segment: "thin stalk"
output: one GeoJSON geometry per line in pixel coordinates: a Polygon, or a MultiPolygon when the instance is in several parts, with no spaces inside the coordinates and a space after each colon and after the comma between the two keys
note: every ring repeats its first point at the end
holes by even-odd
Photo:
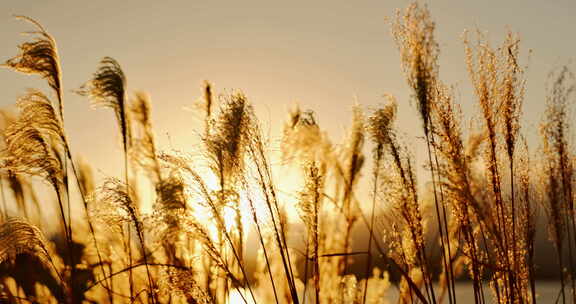
{"type": "MultiPolygon", "coordinates": [[[[510,270],[512,275],[511,278],[515,277],[513,274],[516,270],[517,264],[517,256],[516,251],[517,253],[516,246],[517,248],[516,239],[516,210],[515,205],[514,170],[514,158],[513,154],[509,154],[510,168],[510,175],[511,197],[511,201],[512,233],[512,253],[513,257],[512,262],[513,264],[510,270]]],[[[512,283],[514,286],[518,283],[514,280],[512,283]]],[[[519,299],[522,300],[522,297],[519,292],[519,299]]],[[[511,293],[514,294],[514,291],[511,293]]]]}
{"type": "MultiPolygon", "coordinates": [[[[455,281],[452,263],[452,256],[450,244],[450,239],[449,235],[447,213],[444,198],[443,188],[442,184],[439,180],[438,172],[436,177],[438,180],[440,192],[440,198],[442,209],[442,215],[443,215],[446,243],[447,254],[448,254],[447,258],[449,274],[449,284],[451,284],[452,297],[452,301],[449,303],[456,303],[455,286],[455,281]]],[[[432,146],[436,168],[439,168],[439,163],[436,149],[434,136],[431,136],[432,142],[432,146]]]]}
{"type": "MultiPolygon", "coordinates": [[[[271,269],[267,250],[264,242],[264,238],[262,233],[255,206],[253,201],[249,195],[248,200],[255,225],[256,225],[259,241],[262,247],[269,276],[273,291],[276,303],[279,303],[279,301],[276,288],[275,283],[271,269]]],[[[244,178],[244,186],[247,190],[248,183],[244,178]]]]}
{"type": "MultiPolygon", "coordinates": [[[[316,299],[315,300],[316,304],[320,304],[320,278],[319,255],[319,199],[319,195],[318,191],[315,191],[314,206],[314,228],[313,233],[314,241],[313,239],[314,261],[314,265],[315,295],[316,299]]],[[[318,189],[318,185],[315,185],[316,190],[318,189]]]]}
{"type": "MultiPolygon", "coordinates": [[[[210,195],[208,190],[203,182],[199,182],[200,190],[206,199],[211,210],[216,220],[217,227],[224,227],[226,226],[218,209],[212,199],[210,195]]],[[[234,246],[234,244],[226,228],[222,229],[219,229],[219,232],[223,232],[226,239],[229,243],[235,258],[239,265],[242,274],[245,279],[247,285],[251,296],[254,302],[256,303],[256,300],[245,270],[234,246]]],[[[198,181],[202,180],[198,174],[192,170],[188,168],[187,171],[198,181]]],[[[240,282],[233,277],[231,277],[236,285],[241,285],[240,282]]],[[[240,291],[240,293],[243,299],[245,298],[240,291]]],[[[224,269],[229,273],[231,273],[228,269],[224,269]]]]}
{"type": "MultiPolygon", "coordinates": [[[[568,242],[568,257],[569,261],[570,269],[568,273],[570,277],[571,287],[571,292],[573,300],[576,300],[576,294],[574,278],[573,274],[575,270],[573,255],[573,242],[572,233],[573,229],[572,229],[573,224],[574,216],[570,216],[570,214],[565,214],[566,220],[566,222],[572,224],[572,225],[566,225],[567,238],[568,242]]],[[[569,209],[568,212],[572,212],[569,209]]]]}
{"type": "Polygon", "coordinates": [[[371,215],[369,227],[369,233],[368,248],[367,250],[368,254],[365,271],[365,278],[363,295],[362,299],[362,303],[364,304],[366,300],[368,283],[369,276],[369,272],[371,267],[372,254],[371,249],[372,251],[373,228],[374,224],[376,199],[378,186],[379,170],[382,152],[382,148],[380,145],[377,149],[377,158],[375,163],[376,167],[374,173],[374,181],[372,195],[372,202],[371,215]]]}
{"type": "MultiPolygon", "coordinates": [[[[127,191],[128,196],[130,196],[129,186],[128,169],[128,161],[127,148],[125,144],[124,151],[124,158],[125,180],[127,191]]],[[[129,260],[129,266],[132,266],[133,257],[131,247],[131,226],[129,223],[127,229],[128,230],[127,235],[127,248],[129,260]]],[[[132,269],[130,267],[129,272],[130,297],[132,303],[134,300],[134,281],[132,269]]],[[[134,224],[137,225],[137,223],[134,224]]]]}
{"type": "MultiPolygon", "coordinates": [[[[275,239],[280,250],[280,253],[284,269],[290,290],[292,299],[294,303],[298,304],[299,302],[297,293],[293,279],[293,274],[291,269],[291,265],[288,252],[288,248],[286,244],[282,224],[280,219],[280,231],[282,231],[282,235],[280,234],[273,209],[272,204],[278,211],[278,207],[273,187],[267,187],[265,178],[261,166],[257,164],[256,167],[258,174],[258,181],[265,198],[266,205],[270,214],[274,230],[275,239]],[[269,189],[270,193],[267,193],[269,189]]],[[[257,156],[252,146],[250,146],[250,150],[253,156],[257,156]]],[[[261,159],[264,162],[262,150],[259,152],[261,159]]],[[[270,178],[268,175],[268,179],[270,182],[270,178]]],[[[268,166],[265,163],[264,166],[268,166]]],[[[255,159],[256,163],[257,159],[255,159]]]]}
{"type": "Polygon", "coordinates": [[[7,208],[6,198],[4,189],[3,180],[3,175],[0,175],[0,193],[1,191],[3,209],[2,210],[3,218],[5,219],[8,217],[7,208]]]}
{"type": "MultiPolygon", "coordinates": [[[[88,205],[85,192],[80,183],[78,176],[77,170],[75,164],[72,159],[69,145],[67,140],[64,140],[65,150],[67,158],[70,160],[70,165],[75,178],[77,187],[80,193],[84,207],[85,215],[86,215],[90,233],[94,242],[96,252],[101,269],[103,275],[106,276],[103,260],[98,245],[96,237],[95,230],[88,212],[88,205]]],[[[107,289],[108,296],[110,303],[114,303],[113,296],[112,297],[113,289],[113,285],[111,280],[107,289]]],[[[107,285],[108,283],[106,280],[105,282],[107,285]]]]}
{"type": "Polygon", "coordinates": [[[59,206],[60,213],[65,234],[66,241],[69,253],[68,259],[71,266],[72,268],[73,258],[73,254],[71,241],[68,229],[67,228],[67,222],[64,210],[64,205],[62,201],[61,192],[57,185],[54,185],[54,186],[56,193],[59,206]]]}
{"type": "MultiPolygon", "coordinates": [[[[257,141],[257,151],[262,163],[266,180],[264,180],[264,175],[263,175],[259,166],[255,166],[258,168],[259,177],[263,186],[267,183],[269,186],[270,195],[272,198],[272,202],[278,213],[279,218],[278,219],[281,235],[281,240],[285,249],[286,258],[287,262],[287,267],[289,271],[292,291],[295,303],[298,304],[298,300],[297,293],[294,281],[294,277],[290,255],[288,250],[288,246],[286,240],[286,234],[284,224],[279,214],[279,210],[278,201],[275,190],[273,181],[269,169],[270,167],[267,162],[266,158],[264,154],[264,150],[260,141],[257,141]]],[[[274,222],[274,217],[272,213],[271,206],[267,192],[265,192],[266,200],[271,212],[272,219],[274,222]]],[[[276,224],[274,224],[275,228],[276,230],[276,224]]]]}
{"type": "Polygon", "coordinates": [[[564,292],[565,287],[564,275],[563,266],[563,262],[561,250],[560,248],[557,248],[557,252],[559,264],[559,268],[561,287],[561,291],[562,303],[566,304],[565,291],[564,292]]]}
{"type": "MultiPolygon", "coordinates": [[[[489,128],[490,160],[490,166],[492,189],[494,193],[498,218],[499,234],[503,235],[503,243],[501,240],[501,253],[505,255],[500,257],[505,263],[507,269],[510,270],[510,261],[508,253],[508,235],[506,227],[506,219],[501,190],[501,181],[498,169],[498,165],[496,153],[496,136],[493,129],[489,128]]],[[[509,277],[508,284],[504,284],[504,295],[511,296],[513,301],[511,281],[510,278],[511,274],[509,272],[509,277]]],[[[490,125],[491,122],[487,121],[486,124],[490,125]]]]}
{"type": "MultiPolygon", "coordinates": [[[[136,216],[135,210],[132,210],[131,214],[132,220],[134,223],[137,235],[139,239],[140,245],[142,251],[142,255],[146,270],[149,288],[150,295],[152,296],[152,303],[157,303],[156,295],[154,291],[154,285],[150,271],[148,266],[147,255],[145,245],[144,236],[143,232],[140,227],[140,223],[136,216]]],[[[127,191],[128,198],[130,198],[129,168],[128,159],[128,146],[126,140],[124,142],[124,162],[125,180],[127,191]]],[[[132,261],[131,244],[129,243],[128,245],[130,249],[129,251],[130,257],[130,261],[132,261]]],[[[129,224],[128,228],[129,238],[131,233],[131,228],[129,224]]],[[[132,274],[131,270],[130,272],[131,276],[132,274]]]]}
{"type": "MultiPolygon", "coordinates": [[[[346,224],[346,229],[344,237],[344,251],[348,252],[349,248],[352,229],[355,222],[355,219],[351,217],[351,199],[356,175],[351,170],[348,180],[342,170],[338,170],[344,179],[346,188],[345,189],[343,205],[345,207],[343,211],[346,224]]],[[[343,275],[347,275],[348,261],[348,255],[343,256],[343,275]]],[[[351,163],[355,165],[358,161],[358,155],[354,153],[351,163]]],[[[341,288],[341,292],[344,292],[344,288],[341,288]]],[[[344,294],[341,294],[342,299],[344,294]]]]}
{"type": "MultiPolygon", "coordinates": [[[[108,276],[95,282],[88,286],[83,289],[82,292],[85,293],[90,290],[104,281],[112,278],[113,277],[131,270],[142,266],[151,267],[163,267],[172,268],[189,272],[193,270],[188,267],[180,265],[169,264],[155,263],[147,263],[149,264],[139,263],[141,264],[136,264],[126,267],[125,268],[112,273],[108,276]]],[[[237,286],[236,289],[244,301],[244,303],[248,303],[245,298],[237,286]]],[[[237,283],[239,282],[234,281],[237,283]]]]}
{"type": "MultiPolygon", "coordinates": [[[[529,180],[527,180],[526,185],[524,185],[524,213],[526,214],[526,218],[527,224],[525,232],[525,238],[527,242],[527,261],[529,276],[529,280],[531,296],[532,301],[531,304],[536,304],[535,273],[533,255],[534,257],[534,240],[532,222],[533,221],[532,216],[530,205],[530,198],[529,189],[527,185],[529,185],[529,180]]],[[[528,169],[529,167],[529,159],[528,161],[528,169]]]]}
{"type": "MultiPolygon", "coordinates": [[[[63,179],[64,187],[66,195],[66,205],[68,216],[68,223],[67,230],[68,228],[68,233],[71,243],[73,242],[72,232],[72,228],[71,224],[72,220],[71,213],[70,190],[68,180],[68,172],[67,159],[65,156],[63,162],[62,166],[63,174],[63,179]]],[[[72,273],[74,273],[74,265],[70,265],[72,266],[72,273]]]]}
{"type": "Polygon", "coordinates": [[[76,264],[73,251],[73,239],[72,224],[71,207],[70,192],[68,178],[68,171],[67,158],[63,157],[63,161],[62,165],[63,175],[64,188],[66,195],[66,201],[68,216],[68,224],[67,228],[68,232],[67,232],[69,240],[70,246],[70,251],[71,255],[70,257],[71,265],[70,263],[71,269],[70,277],[71,281],[75,281],[76,268],[76,264]]]}
{"type": "MultiPolygon", "coordinates": [[[[127,233],[127,239],[125,242],[125,249],[128,253],[129,261],[129,266],[132,266],[133,264],[132,252],[131,245],[131,230],[130,223],[127,228],[128,232],[127,233]]],[[[129,268],[129,281],[130,301],[134,302],[135,299],[134,294],[134,280],[132,268],[129,268]]]]}
{"type": "MultiPolygon", "coordinates": [[[[63,203],[62,201],[61,192],[58,186],[57,181],[53,181],[53,185],[57,196],[61,218],[62,219],[65,232],[66,241],[68,252],[68,259],[71,269],[72,274],[73,272],[74,267],[73,265],[74,261],[72,245],[71,239],[69,233],[69,232],[66,227],[67,227],[66,220],[63,203]]],[[[70,283],[72,283],[72,275],[70,278],[70,283]]]]}
{"type": "MultiPolygon", "coordinates": [[[[419,288],[410,277],[409,274],[391,259],[389,261],[400,273],[404,277],[410,288],[422,303],[430,303],[422,293],[419,288]]],[[[370,230],[371,224],[368,220],[363,213],[359,213],[361,218],[366,227],[371,232],[370,234],[369,243],[372,244],[372,240],[374,240],[374,245],[378,252],[383,256],[387,256],[387,254],[382,248],[375,237],[374,239],[373,229],[370,230]]],[[[399,157],[398,153],[393,153],[396,151],[392,148],[392,153],[398,162],[399,157]]],[[[401,169],[400,173],[403,180],[406,181],[405,175],[401,169]]],[[[377,159],[381,159],[381,154],[380,154],[377,159]]],[[[371,256],[370,252],[368,252],[368,256],[371,256]]],[[[365,294],[363,297],[365,302],[365,294]]],[[[412,291],[410,295],[412,298],[412,291]]],[[[366,287],[364,290],[366,291],[366,287]]],[[[379,148],[382,149],[382,147],[379,148]]],[[[372,224],[373,227],[373,221],[372,224]]]]}
{"type": "Polygon", "coordinates": [[[307,295],[308,279],[308,275],[309,251],[309,238],[307,235],[306,242],[305,256],[304,273],[304,281],[303,300],[303,304],[305,304],[306,303],[307,295]]]}
{"type": "MultiPolygon", "coordinates": [[[[90,219],[87,206],[86,195],[79,182],[78,175],[71,153],[71,151],[67,137],[65,132],[63,108],[62,91],[61,87],[56,91],[58,100],[60,119],[59,123],[63,131],[63,139],[65,156],[64,159],[64,167],[66,189],[67,187],[68,191],[66,192],[69,193],[69,185],[67,175],[67,164],[69,159],[71,168],[75,178],[77,186],[81,195],[84,206],[85,211],[88,221],[89,228],[94,242],[100,266],[103,274],[105,275],[101,254],[97,243],[94,228],[90,219]]],[[[113,303],[113,297],[110,290],[114,290],[113,289],[113,285],[109,285],[110,291],[107,288],[110,303],[113,303]]],[[[70,199],[68,194],[68,211],[70,216],[70,199]]],[[[72,233],[71,228],[71,222],[70,225],[70,234],[72,233]]]]}
{"type": "MultiPolygon", "coordinates": [[[[437,192],[436,187],[436,181],[432,159],[431,145],[430,136],[427,131],[425,134],[427,145],[427,149],[428,159],[431,166],[431,171],[432,181],[434,196],[435,208],[438,226],[438,228],[440,235],[442,251],[442,256],[445,269],[448,269],[449,267],[446,255],[446,247],[444,239],[444,230],[442,224],[442,218],[440,212],[437,192]]],[[[436,302],[435,298],[434,291],[430,277],[429,276],[431,293],[433,298],[433,303],[436,302]]],[[[451,298],[449,298],[451,304],[451,298]]],[[[426,271],[429,275],[428,271],[426,271]]]]}
{"type": "Polygon", "coordinates": [[[573,301],[576,301],[576,288],[574,275],[574,271],[576,271],[576,267],[574,264],[574,260],[572,250],[572,242],[576,240],[574,240],[571,235],[571,228],[576,236],[576,216],[574,208],[573,200],[572,185],[572,180],[567,175],[566,170],[567,164],[571,161],[568,159],[566,159],[566,153],[565,144],[560,144],[558,153],[560,157],[559,160],[559,166],[561,173],[562,182],[564,197],[568,206],[568,210],[567,221],[572,225],[567,225],[567,234],[569,253],[570,274],[572,293],[573,301]]]}
{"type": "MultiPolygon", "coordinates": [[[[277,290],[275,286],[275,282],[272,274],[268,255],[266,247],[263,238],[259,222],[255,212],[253,214],[253,218],[254,220],[256,225],[259,238],[260,244],[262,247],[268,272],[274,295],[276,303],[279,303],[278,295],[277,294],[277,290]]],[[[250,198],[249,201],[252,209],[254,209],[252,200],[250,198]]]]}
{"type": "MultiPolygon", "coordinates": [[[[468,243],[471,249],[472,253],[471,261],[474,273],[473,281],[474,281],[473,288],[474,286],[475,299],[475,303],[484,303],[484,298],[483,294],[482,281],[479,267],[478,266],[478,261],[479,261],[475,246],[473,232],[471,231],[470,222],[466,228],[465,236],[468,243]]],[[[499,303],[500,294],[497,284],[495,288],[497,293],[498,303],[499,303]]],[[[484,242],[486,247],[487,245],[486,240],[484,242]]],[[[484,233],[481,234],[484,236],[484,233]]]]}
{"type": "Polygon", "coordinates": [[[294,281],[294,277],[291,260],[286,239],[287,239],[284,224],[280,216],[279,217],[280,210],[279,212],[278,202],[271,178],[268,172],[266,170],[268,182],[271,186],[269,187],[270,193],[272,197],[272,200],[276,209],[278,213],[278,219],[281,235],[281,239],[283,243],[285,249],[286,257],[288,264],[288,268],[291,278],[292,282],[292,286],[297,300],[297,294],[295,285],[294,281]]]}
{"type": "MultiPolygon", "coordinates": [[[[256,304],[256,300],[252,289],[246,272],[242,264],[242,262],[235,248],[234,243],[228,232],[225,228],[226,226],[218,209],[214,203],[210,198],[207,189],[205,189],[203,184],[200,184],[202,188],[202,191],[205,195],[208,200],[209,204],[208,204],[212,210],[213,215],[217,222],[218,227],[224,228],[219,230],[223,233],[230,246],[235,259],[238,263],[241,272],[245,280],[249,290],[252,299],[256,304]]],[[[241,292],[239,292],[243,298],[244,298],[241,292]]]]}
{"type": "MultiPolygon", "coordinates": [[[[427,294],[431,302],[435,304],[436,302],[435,292],[434,291],[432,281],[431,274],[429,270],[430,266],[426,256],[427,256],[426,251],[424,246],[422,246],[419,251],[419,260],[422,267],[422,271],[427,294]]],[[[412,237],[414,242],[416,242],[417,238],[415,233],[411,230],[412,237]]]]}
{"type": "MultiPolygon", "coordinates": [[[[256,304],[256,300],[254,295],[246,273],[236,249],[235,250],[234,244],[229,234],[225,228],[224,230],[224,234],[229,243],[234,256],[238,263],[243,276],[245,278],[251,297],[256,304]]],[[[216,217],[220,223],[219,223],[222,227],[226,227],[225,226],[223,222],[221,222],[221,215],[217,212],[219,211],[215,211],[216,213],[216,217]]]]}

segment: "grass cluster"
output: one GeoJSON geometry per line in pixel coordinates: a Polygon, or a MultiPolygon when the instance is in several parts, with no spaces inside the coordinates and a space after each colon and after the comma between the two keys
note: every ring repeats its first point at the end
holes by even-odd
{"type": "Polygon", "coordinates": [[[368,110],[355,106],[347,139],[335,145],[322,130],[311,111],[291,110],[281,135],[281,157],[297,171],[300,190],[293,194],[295,205],[283,200],[275,177],[269,146],[250,102],[241,91],[217,95],[209,82],[203,86],[201,146],[195,153],[164,150],[156,144],[151,120],[151,102],[145,93],[128,94],[126,76],[117,60],[105,56],[91,79],[75,91],[97,106],[109,109],[115,115],[122,144],[123,176],[106,178],[97,186],[90,166],[76,157],[66,134],[62,72],[55,39],[35,20],[19,16],[36,28],[30,40],[19,45],[19,53],[5,63],[3,67],[45,79],[48,90],[30,89],[19,98],[17,115],[2,111],[0,250],[0,300],[15,303],[363,303],[384,303],[390,287],[399,289],[398,303],[458,303],[456,279],[470,280],[475,303],[537,303],[534,258],[537,208],[546,211],[549,235],[559,261],[560,292],[557,301],[576,302],[576,226],[573,188],[575,184],[570,107],[576,96],[574,76],[567,67],[551,73],[537,156],[530,153],[520,123],[525,87],[525,74],[518,37],[509,31],[502,44],[494,48],[480,31],[465,34],[463,45],[478,112],[469,130],[463,130],[464,119],[451,87],[440,80],[438,58],[440,50],[434,35],[435,26],[427,8],[415,3],[398,13],[391,30],[401,56],[401,64],[419,115],[427,155],[426,166],[431,181],[425,191],[418,186],[413,151],[399,137],[395,124],[397,104],[394,96],[386,95],[386,103],[368,110]],[[58,217],[49,222],[60,226],[54,235],[43,234],[41,214],[53,198],[58,217]],[[353,231],[360,226],[366,231],[367,248],[353,252],[353,231]],[[371,177],[369,196],[360,196],[358,191],[361,174],[371,177]],[[363,271],[351,271],[351,263],[358,256],[365,256],[363,271]],[[53,194],[37,193],[38,183],[47,184],[53,194]],[[297,210],[297,223],[289,214],[288,209],[297,210]],[[70,211],[79,205],[81,214],[70,211]]]}

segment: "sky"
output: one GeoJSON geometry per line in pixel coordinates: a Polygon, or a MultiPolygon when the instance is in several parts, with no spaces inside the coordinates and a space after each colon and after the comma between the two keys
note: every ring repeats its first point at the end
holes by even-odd
{"type": "MultiPolygon", "coordinates": [[[[66,126],[73,151],[98,167],[97,174],[104,176],[122,176],[121,146],[114,115],[108,110],[91,108],[87,100],[71,92],[90,79],[102,57],[111,56],[120,62],[127,76],[129,91],[142,90],[151,95],[156,133],[161,146],[185,150],[192,149],[191,138],[197,137],[199,112],[191,105],[201,97],[201,83],[210,80],[218,93],[240,88],[253,103],[265,129],[270,131],[273,149],[277,142],[287,110],[296,104],[316,112],[319,123],[338,142],[351,118],[351,107],[356,103],[370,108],[384,102],[383,93],[397,96],[399,104],[398,129],[418,147],[422,135],[415,108],[410,103],[411,94],[402,73],[398,51],[390,33],[389,21],[397,10],[407,7],[409,1],[228,1],[45,1],[3,0],[0,5],[0,61],[5,61],[17,53],[16,45],[27,39],[19,33],[33,29],[28,23],[14,19],[12,15],[25,15],[36,19],[56,38],[62,61],[66,126]]],[[[544,106],[546,77],[551,70],[574,59],[576,44],[573,31],[576,27],[576,1],[434,1],[426,2],[437,25],[436,38],[440,45],[440,77],[446,83],[456,85],[458,100],[467,114],[473,113],[475,101],[465,66],[462,36],[465,29],[486,31],[494,46],[500,43],[508,29],[518,32],[521,38],[521,56],[525,63],[531,49],[524,112],[524,132],[532,143],[537,143],[535,136],[544,106]]],[[[48,89],[43,81],[0,68],[0,107],[10,107],[28,86],[48,89]]],[[[424,150],[415,148],[416,159],[425,160],[424,150]]]]}

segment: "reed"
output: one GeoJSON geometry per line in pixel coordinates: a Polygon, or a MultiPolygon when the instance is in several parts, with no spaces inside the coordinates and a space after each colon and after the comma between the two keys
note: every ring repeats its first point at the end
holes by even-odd
{"type": "Polygon", "coordinates": [[[399,290],[398,303],[457,303],[456,281],[467,280],[472,284],[475,303],[537,303],[536,233],[539,207],[545,211],[549,236],[558,260],[559,302],[573,302],[576,298],[576,226],[574,200],[574,164],[571,103],[575,100],[576,80],[568,65],[550,73],[544,114],[540,128],[541,145],[538,151],[528,145],[522,116],[527,70],[518,36],[508,31],[499,47],[493,47],[481,30],[464,36],[464,52],[478,112],[467,118],[462,112],[454,87],[441,81],[439,69],[440,47],[435,35],[436,26],[427,7],[416,2],[399,12],[392,23],[392,34],[400,54],[402,68],[420,120],[427,159],[421,163],[415,159],[413,146],[419,139],[407,138],[399,127],[397,111],[403,104],[387,93],[383,104],[371,108],[354,105],[349,130],[343,141],[334,141],[321,127],[319,114],[298,108],[289,112],[280,135],[267,139],[249,97],[239,90],[221,92],[207,81],[202,85],[197,142],[190,152],[163,147],[155,139],[151,98],[143,92],[129,93],[126,75],[117,60],[104,56],[91,79],[76,91],[96,106],[111,109],[115,117],[124,165],[122,177],[95,178],[90,164],[73,155],[64,120],[62,69],[55,39],[34,19],[19,16],[36,27],[31,39],[19,45],[19,53],[2,65],[13,70],[45,79],[48,91],[29,89],[16,102],[18,114],[1,111],[0,185],[3,205],[0,220],[0,302],[119,303],[326,303],[381,304],[392,286],[399,290]],[[355,231],[363,231],[367,246],[358,249],[355,231]],[[428,182],[416,178],[421,165],[430,173],[428,182]],[[42,216],[54,200],[57,218],[42,216]],[[72,214],[75,204],[83,209],[83,214],[72,214]],[[49,227],[61,227],[45,237],[49,227]],[[284,183],[294,177],[291,188],[284,183]],[[35,275],[22,275],[31,268],[35,275]],[[493,296],[485,293],[488,284],[493,296]]]}

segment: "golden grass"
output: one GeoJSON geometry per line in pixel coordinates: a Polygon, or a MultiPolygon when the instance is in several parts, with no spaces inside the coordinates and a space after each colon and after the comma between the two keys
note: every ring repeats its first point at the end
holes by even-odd
{"type": "Polygon", "coordinates": [[[406,77],[418,110],[427,149],[427,165],[432,185],[424,191],[418,186],[413,152],[399,137],[395,124],[397,101],[387,94],[387,103],[367,111],[356,105],[350,129],[344,143],[333,144],[310,111],[292,110],[281,134],[282,159],[296,168],[300,190],[294,193],[295,204],[285,201],[273,173],[284,168],[271,165],[268,146],[249,99],[241,91],[217,96],[210,82],[202,87],[204,128],[201,132],[201,147],[195,154],[164,150],[156,144],[152,124],[152,101],[142,91],[129,98],[126,76],[114,58],[105,57],[91,80],[76,91],[95,104],[113,109],[123,142],[124,178],[109,177],[96,186],[89,163],[73,159],[64,121],[62,74],[55,40],[36,20],[20,17],[36,26],[33,39],[20,45],[20,53],[3,65],[9,69],[44,78],[53,94],[31,89],[18,100],[18,116],[3,111],[1,169],[2,209],[0,229],[0,301],[58,303],[230,303],[383,303],[391,285],[399,289],[398,303],[457,303],[455,280],[464,278],[472,283],[475,303],[536,303],[535,242],[537,206],[546,209],[549,233],[559,261],[560,292],[557,298],[564,303],[576,300],[576,226],[574,202],[574,161],[569,108],[575,97],[576,82],[568,67],[551,74],[546,110],[541,127],[542,143],[538,157],[531,156],[520,125],[525,85],[519,39],[509,32],[499,48],[492,47],[478,30],[476,41],[465,35],[464,49],[478,107],[477,123],[467,136],[462,129],[465,121],[452,89],[439,79],[439,46],[434,37],[435,25],[427,8],[415,2],[399,13],[391,26],[406,77]],[[39,198],[34,188],[38,181],[45,181],[54,192],[60,218],[47,220],[62,227],[48,240],[39,227],[44,221],[32,215],[49,206],[50,195],[39,198]],[[371,168],[370,194],[366,198],[357,193],[364,168],[371,168]],[[364,251],[353,251],[353,229],[366,230],[367,246],[364,251]],[[356,255],[365,257],[361,272],[350,269],[356,255]],[[138,179],[145,179],[154,195],[147,198],[138,179]],[[21,276],[17,270],[32,267],[37,275],[21,276]],[[299,223],[290,218],[287,209],[296,209],[299,223]],[[72,204],[82,207],[83,214],[71,214],[72,204]],[[145,200],[153,200],[149,213],[142,210],[145,200]],[[372,149],[370,158],[364,154],[366,144],[372,149]],[[492,291],[492,298],[484,292],[487,285],[492,291]]]}

